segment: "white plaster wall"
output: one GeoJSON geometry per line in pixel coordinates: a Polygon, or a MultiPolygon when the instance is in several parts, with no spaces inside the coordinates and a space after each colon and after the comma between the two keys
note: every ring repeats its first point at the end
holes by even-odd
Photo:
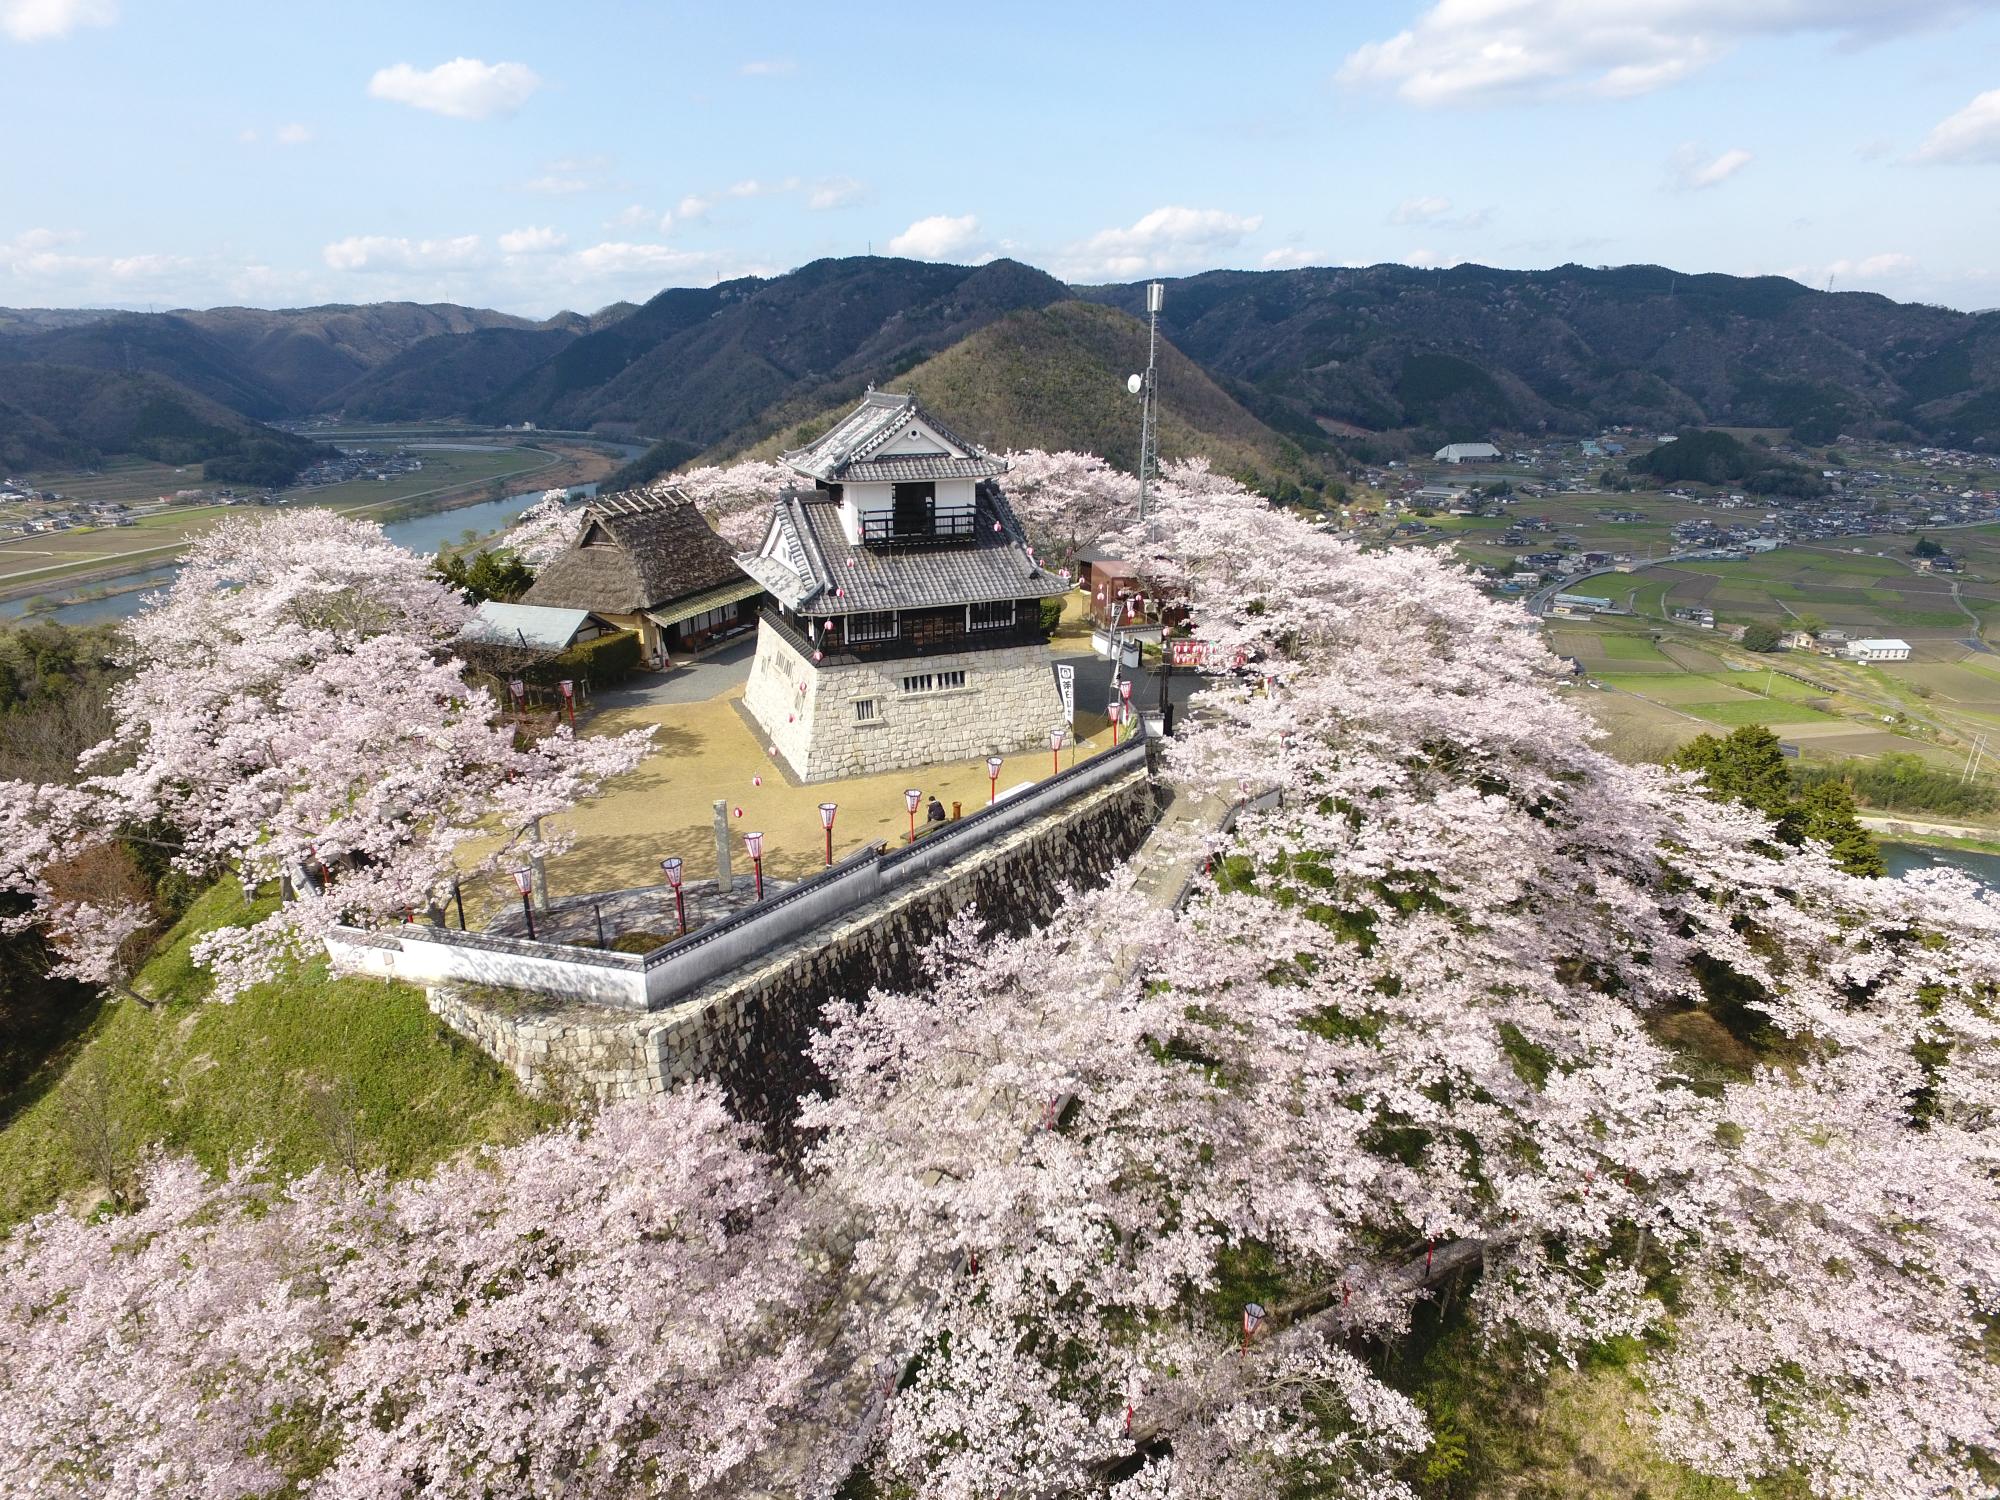
{"type": "Polygon", "coordinates": [[[745,689],[744,706],[766,735],[766,741],[798,778],[807,779],[812,721],[818,710],[819,672],[792,645],[760,620],[757,649],[745,689]]]}

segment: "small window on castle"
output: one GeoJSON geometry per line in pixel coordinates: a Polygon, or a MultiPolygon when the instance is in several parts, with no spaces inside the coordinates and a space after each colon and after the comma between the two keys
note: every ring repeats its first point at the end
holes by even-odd
{"type": "Polygon", "coordinates": [[[870,642],[894,639],[898,636],[898,615],[893,611],[859,613],[847,616],[845,622],[845,639],[849,642],[870,642]]]}
{"type": "Polygon", "coordinates": [[[855,722],[862,723],[875,722],[878,718],[878,699],[860,699],[854,701],[855,722]]]}
{"type": "Polygon", "coordinates": [[[902,678],[902,690],[907,694],[921,694],[961,689],[967,684],[967,672],[963,669],[948,671],[908,675],[902,678]]]}
{"type": "Polygon", "coordinates": [[[1015,624],[1016,603],[1012,599],[994,602],[972,604],[968,606],[967,629],[974,630],[1005,628],[1015,624]]]}

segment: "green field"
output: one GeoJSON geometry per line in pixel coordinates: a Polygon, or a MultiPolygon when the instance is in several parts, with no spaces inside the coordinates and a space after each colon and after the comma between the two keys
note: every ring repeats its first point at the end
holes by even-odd
{"type": "MultiPolygon", "coordinates": [[[[88,528],[0,540],[0,590],[13,586],[19,591],[113,568],[138,568],[169,559],[190,540],[232,513],[257,513],[244,507],[204,505],[163,508],[140,512],[133,527],[88,528]]],[[[281,491],[282,504],[310,504],[349,513],[367,514],[401,504],[436,499],[503,480],[524,479],[561,461],[558,456],[537,448],[517,448],[496,452],[425,452],[423,470],[381,481],[363,480],[313,489],[281,491]]],[[[43,476],[35,482],[70,493],[74,487],[64,478],[43,476]]],[[[180,487],[187,487],[192,469],[180,476],[180,487]]]]}
{"type": "Polygon", "coordinates": [[[1804,704],[1773,698],[1752,697],[1725,701],[1698,702],[1687,705],[1687,712],[1717,724],[1734,726],[1750,724],[1784,724],[1838,722],[1836,716],[1822,712],[1804,704]]]}
{"type": "Polygon", "coordinates": [[[1604,655],[1611,660],[1629,662],[1643,661],[1664,663],[1667,659],[1649,638],[1636,635],[1618,635],[1606,634],[1601,639],[1601,648],[1604,655]]]}

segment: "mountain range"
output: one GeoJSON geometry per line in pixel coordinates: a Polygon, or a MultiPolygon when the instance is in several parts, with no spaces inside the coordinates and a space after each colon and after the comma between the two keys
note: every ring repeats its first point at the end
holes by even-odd
{"type": "MultiPolygon", "coordinates": [[[[66,466],[134,448],[155,427],[207,433],[220,449],[246,441],[217,412],[252,425],[330,415],[385,421],[449,418],[592,431],[657,445],[626,477],[782,444],[873,384],[907,383],[975,436],[1003,445],[1087,447],[1129,462],[1136,413],[1121,384],[1144,359],[1143,283],[1075,288],[1011,259],[969,268],[872,256],[817,261],[784,275],[666,290],[645,303],[537,320],[449,304],[387,303],[273,311],[237,307],[141,314],[92,310],[0,309],[0,460],[11,467],[66,466]],[[94,411],[152,412],[136,433],[74,409],[86,389],[94,411]]],[[[1169,280],[1161,317],[1163,453],[1209,451],[1224,467],[1312,490],[1349,457],[1378,458],[1502,432],[1590,433],[1615,424],[1664,431],[1709,425],[1785,428],[1810,443],[1850,434],[2000,449],[2000,313],[1968,314],[1864,293],[1816,291],[1784,278],[1689,274],[1658,267],[1428,270],[1384,266],[1214,272],[1169,280]]]]}

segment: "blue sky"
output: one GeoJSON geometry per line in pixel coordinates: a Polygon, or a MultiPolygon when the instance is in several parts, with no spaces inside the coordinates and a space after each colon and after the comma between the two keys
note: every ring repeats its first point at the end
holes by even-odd
{"type": "Polygon", "coordinates": [[[867,250],[967,262],[1007,253],[1077,282],[1296,264],[1666,264],[1688,270],[1770,273],[1966,308],[2000,305],[2000,5],[1949,0],[1435,0],[1332,4],[1032,3],[904,8],[766,4],[440,3],[241,4],[202,0],[0,0],[0,304],[266,307],[413,296],[540,315],[867,250]]]}

